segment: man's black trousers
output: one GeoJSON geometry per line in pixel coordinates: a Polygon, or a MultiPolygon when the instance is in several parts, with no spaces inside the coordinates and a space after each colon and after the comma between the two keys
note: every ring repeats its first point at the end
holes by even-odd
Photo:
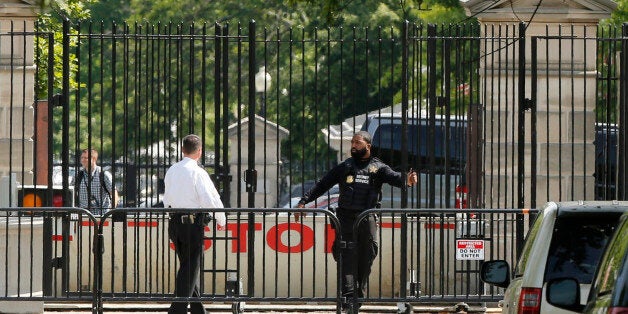
{"type": "MultiPolygon", "coordinates": [[[[169,238],[174,244],[176,253],[180,263],[176,277],[175,294],[178,297],[199,297],[201,259],[203,251],[203,247],[204,225],[198,220],[194,223],[182,223],[180,215],[173,215],[169,222],[169,238]]],[[[187,313],[188,302],[173,302],[168,312],[172,314],[187,313]]],[[[190,302],[191,313],[205,313],[202,303],[198,302],[190,302]]]]}
{"type": "MultiPolygon", "coordinates": [[[[370,216],[362,220],[357,230],[357,242],[352,244],[346,248],[340,248],[336,240],[333,247],[334,258],[337,260],[338,252],[342,255],[342,292],[344,296],[352,297],[354,292],[354,285],[358,288],[357,297],[365,297],[368,284],[368,280],[373,262],[378,253],[378,245],[376,241],[377,225],[375,216],[370,216]]],[[[337,213],[342,229],[342,239],[347,243],[353,242],[353,225],[359,212],[338,209],[337,213]]]]}

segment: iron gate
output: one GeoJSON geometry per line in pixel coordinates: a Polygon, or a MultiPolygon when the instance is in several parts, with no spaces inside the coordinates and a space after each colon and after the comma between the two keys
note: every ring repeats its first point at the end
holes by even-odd
{"type": "MultiPolygon", "coordinates": [[[[61,46],[62,85],[54,85],[55,43],[51,33],[47,33],[47,60],[37,59],[36,70],[48,69],[46,88],[36,74],[35,87],[52,105],[47,108],[51,123],[44,124],[47,134],[35,125],[35,147],[46,141],[48,147],[29,152],[27,122],[11,119],[16,111],[26,111],[31,102],[19,97],[28,90],[9,91],[11,109],[2,113],[11,126],[3,159],[10,160],[2,173],[18,173],[22,195],[28,183],[45,186],[44,204],[52,206],[57,185],[66,206],[73,197],[69,194],[81,149],[90,147],[101,152],[99,162],[111,171],[125,207],[158,207],[166,168],[180,158],[178,139],[188,133],[198,133],[208,148],[200,163],[209,169],[226,205],[233,208],[269,208],[290,206],[292,198],[300,196],[312,182],[348,154],[348,140],[358,128],[373,132],[373,153],[399,171],[418,170],[421,182],[408,192],[386,187],[381,206],[393,208],[532,208],[555,195],[550,188],[559,187],[558,201],[581,197],[607,198],[624,197],[625,151],[625,135],[625,94],[614,96],[626,84],[625,71],[618,77],[617,68],[626,65],[625,34],[597,33],[571,26],[568,32],[526,38],[527,25],[484,26],[462,25],[446,27],[407,24],[391,28],[283,29],[260,29],[253,21],[247,25],[216,25],[72,23],[65,21],[61,46]],[[597,46],[595,57],[577,55],[577,48],[588,45],[597,46]],[[542,81],[554,75],[561,76],[557,91],[542,81]],[[551,60],[571,55],[571,66],[564,68],[551,60]],[[33,161],[15,159],[19,155],[33,157],[33,161]],[[559,42],[557,51],[544,42],[559,42]],[[558,130],[547,127],[557,120],[558,130]],[[578,105],[580,94],[586,103],[578,105]],[[553,99],[554,94],[570,96],[553,99]],[[544,111],[542,104],[554,106],[544,111]]],[[[27,41],[38,33],[13,31],[0,36],[24,39],[21,45],[10,39],[12,50],[18,47],[26,53],[27,41]]],[[[10,54],[12,87],[17,80],[27,81],[26,65],[21,72],[13,70],[19,61],[10,54]]],[[[255,257],[251,254],[237,266],[254,275],[255,257]]],[[[333,206],[334,194],[318,200],[317,206],[333,206]]],[[[517,240],[522,243],[524,220],[519,216],[517,240]]],[[[254,215],[248,214],[248,228],[254,228],[254,215]]],[[[256,293],[253,283],[247,282],[247,293],[256,293]]],[[[252,248],[256,240],[253,236],[246,239],[252,248]]]]}

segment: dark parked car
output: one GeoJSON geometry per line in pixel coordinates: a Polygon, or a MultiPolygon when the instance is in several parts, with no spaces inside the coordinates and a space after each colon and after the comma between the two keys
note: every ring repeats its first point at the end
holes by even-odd
{"type": "MultiPolygon", "coordinates": [[[[411,117],[407,118],[408,150],[409,161],[417,172],[432,171],[439,174],[462,175],[466,162],[466,148],[467,122],[464,117],[451,117],[447,118],[439,115],[434,120],[433,128],[430,120],[426,117],[411,117]]],[[[362,131],[368,131],[372,136],[372,153],[394,168],[401,164],[402,138],[402,116],[398,114],[382,114],[375,116],[370,116],[362,126],[362,131]]]]}
{"type": "Polygon", "coordinates": [[[548,302],[557,307],[587,313],[600,313],[609,314],[628,313],[628,212],[623,214],[620,223],[605,250],[595,275],[588,297],[586,307],[580,306],[581,293],[578,279],[571,277],[554,279],[548,283],[548,302]]]}
{"type": "MultiPolygon", "coordinates": [[[[466,118],[458,116],[447,117],[438,115],[432,121],[424,116],[407,118],[407,145],[409,166],[418,173],[418,206],[429,207],[433,196],[433,208],[466,208],[466,195],[462,196],[459,192],[466,191],[464,179],[464,173],[467,157],[466,147],[467,122],[466,118]],[[431,173],[434,180],[433,191],[430,185],[431,173]]],[[[401,162],[403,122],[401,114],[382,113],[367,118],[361,129],[368,132],[372,135],[372,155],[377,157],[394,169],[400,171],[401,162]]],[[[392,187],[383,187],[381,204],[382,208],[394,208],[400,205],[401,189],[392,187]]]]}
{"type": "Polygon", "coordinates": [[[618,126],[614,124],[596,123],[595,144],[595,198],[599,200],[611,200],[616,199],[617,159],[618,126]]]}
{"type": "Polygon", "coordinates": [[[309,180],[302,183],[299,183],[291,186],[289,190],[284,192],[279,199],[277,207],[282,208],[291,205],[291,199],[298,197],[299,199],[306,192],[310,190],[314,185],[317,182],[313,180],[309,180]]]}

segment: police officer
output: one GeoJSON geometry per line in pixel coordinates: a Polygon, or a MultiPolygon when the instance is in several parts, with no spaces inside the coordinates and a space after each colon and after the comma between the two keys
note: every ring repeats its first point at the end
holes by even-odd
{"type": "MultiPolygon", "coordinates": [[[[371,145],[371,137],[368,132],[360,131],[353,136],[351,142],[351,157],[333,168],[325,175],[302,197],[297,206],[299,208],[319,197],[334,185],[339,184],[340,192],[336,214],[342,227],[342,238],[345,242],[353,239],[353,224],[360,213],[368,209],[375,208],[378,204],[383,182],[397,187],[412,186],[417,183],[417,174],[413,171],[409,172],[407,178],[401,173],[394,171],[380,160],[370,155],[371,145]]],[[[335,241],[332,252],[336,261],[338,254],[342,254],[342,293],[347,299],[354,296],[354,283],[358,290],[356,295],[362,299],[366,292],[367,284],[373,261],[378,253],[378,246],[376,240],[377,223],[375,217],[371,216],[361,222],[357,231],[357,243],[352,247],[340,248],[340,244],[335,241]],[[357,263],[357,269],[353,268],[357,263]]],[[[295,220],[299,221],[301,213],[295,213],[295,220]]]]}
{"type": "MultiPolygon", "coordinates": [[[[202,154],[202,145],[201,140],[197,135],[191,134],[183,138],[182,149],[184,158],[169,168],[164,178],[165,190],[163,200],[164,206],[178,209],[211,208],[224,208],[220,197],[207,172],[198,165],[198,161],[202,154]]],[[[180,265],[176,277],[175,296],[180,297],[199,297],[200,271],[204,228],[207,222],[207,215],[192,213],[188,214],[180,213],[170,213],[169,230],[169,238],[173,242],[180,265]]],[[[173,302],[168,313],[187,313],[188,302],[173,302]]],[[[226,219],[224,212],[217,212],[213,214],[219,227],[225,227],[226,219]]],[[[191,302],[191,313],[206,313],[203,305],[199,302],[191,302]]]]}

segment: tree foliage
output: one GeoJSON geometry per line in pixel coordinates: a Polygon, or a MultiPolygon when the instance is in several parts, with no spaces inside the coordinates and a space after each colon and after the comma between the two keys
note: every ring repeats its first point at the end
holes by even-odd
{"type": "Polygon", "coordinates": [[[612,13],[611,18],[602,21],[601,24],[604,25],[614,25],[617,27],[621,27],[623,24],[628,22],[628,0],[615,0],[617,3],[617,9],[612,13]]]}
{"type": "MultiPolygon", "coordinates": [[[[399,32],[404,21],[415,23],[454,24],[467,18],[458,0],[323,0],[251,0],[247,1],[145,0],[56,0],[43,6],[49,9],[42,14],[39,23],[41,30],[55,32],[55,88],[59,88],[62,76],[60,66],[61,18],[72,20],[74,34],[78,25],[89,19],[94,21],[94,31],[105,33],[130,31],[139,33],[164,32],[165,28],[181,33],[193,31],[196,35],[205,27],[211,28],[215,25],[228,26],[232,35],[240,31],[246,33],[248,21],[255,20],[258,26],[257,34],[265,43],[257,55],[258,64],[269,64],[267,71],[274,77],[273,90],[266,95],[265,101],[269,103],[267,117],[290,129],[292,135],[284,150],[294,154],[295,159],[303,157],[326,159],[335,153],[324,150],[326,145],[319,130],[325,125],[336,124],[353,115],[398,103],[401,99],[400,90],[401,54],[399,48],[399,32]],[[312,130],[316,130],[317,140],[309,141],[312,130]],[[278,43],[282,41],[301,42],[291,46],[278,43]],[[292,148],[306,146],[303,151],[292,148]],[[292,56],[284,59],[276,56],[292,56]]],[[[81,120],[78,129],[102,131],[115,129],[115,137],[100,144],[105,151],[112,151],[118,142],[140,147],[173,135],[167,134],[172,122],[170,109],[162,107],[132,107],[133,118],[159,129],[155,136],[143,136],[153,131],[146,127],[137,132],[128,132],[123,125],[113,126],[112,122],[122,119],[114,111],[130,103],[148,104],[147,98],[155,96],[160,88],[140,93],[127,92],[126,99],[113,95],[114,86],[119,91],[126,87],[98,79],[100,73],[87,73],[77,70],[77,57],[87,61],[90,47],[106,57],[89,61],[94,68],[112,69],[112,48],[127,49],[122,42],[79,41],[73,36],[71,46],[80,48],[70,56],[71,72],[81,74],[72,77],[71,90],[78,90],[80,86],[88,86],[76,93],[78,100],[73,119],[79,119],[81,114],[108,117],[102,125],[90,125],[88,119],[81,120]],[[95,104],[106,103],[110,106],[91,105],[88,99],[95,104]]],[[[210,74],[205,82],[192,82],[186,87],[195,90],[210,86],[207,99],[200,95],[182,96],[178,90],[166,91],[166,95],[180,102],[184,112],[194,103],[211,102],[213,79],[210,74]]],[[[201,120],[206,120],[209,130],[214,126],[213,116],[192,118],[184,115],[174,119],[178,125],[201,124],[201,120]]],[[[237,97],[231,97],[229,107],[229,122],[242,117],[243,108],[237,97]]],[[[620,0],[618,10],[608,22],[618,24],[627,20],[626,0],[620,0]]],[[[244,88],[240,93],[246,95],[246,78],[232,76],[228,81],[237,83],[229,87],[229,93],[236,96],[238,84],[244,88]]],[[[200,58],[198,49],[194,55],[181,56],[178,62],[185,64],[200,58]]],[[[42,40],[38,54],[39,58],[47,58],[46,43],[42,40]]],[[[141,67],[140,72],[148,77],[153,69],[141,67]]],[[[146,86],[148,82],[136,77],[138,86],[146,86]]],[[[238,46],[234,44],[229,47],[231,53],[237,53],[238,46]]],[[[237,60],[230,60],[230,67],[237,68],[237,60]]],[[[122,69],[111,72],[123,78],[122,69]]],[[[158,80],[168,80],[164,72],[158,80]]],[[[80,138],[80,145],[90,140],[80,138]]]]}
{"type": "MultiPolygon", "coordinates": [[[[388,105],[400,100],[398,93],[400,82],[400,52],[396,46],[376,41],[377,37],[393,42],[399,35],[399,30],[404,20],[422,21],[423,16],[442,22],[457,19],[462,12],[462,8],[430,4],[430,12],[427,3],[395,0],[330,2],[322,6],[306,1],[254,0],[243,2],[229,1],[102,0],[88,4],[92,19],[96,25],[103,20],[106,30],[95,27],[96,32],[111,32],[116,26],[120,30],[127,27],[134,33],[140,27],[142,33],[151,33],[150,29],[168,26],[182,28],[181,33],[200,28],[217,23],[231,28],[233,33],[239,28],[246,33],[248,21],[253,20],[259,25],[258,37],[270,42],[274,40],[303,41],[302,45],[284,46],[276,49],[293,49],[279,53],[271,44],[263,47],[258,55],[258,63],[274,64],[269,70],[275,78],[277,90],[290,90],[289,96],[271,92],[266,96],[269,103],[267,115],[289,129],[293,135],[285,148],[307,146],[306,151],[295,151],[296,157],[313,156],[313,152],[325,152],[325,141],[320,137],[312,143],[297,143],[311,136],[307,134],[328,124],[338,123],[347,117],[388,105]],[[368,52],[384,61],[376,67],[360,67],[367,61],[363,52],[368,52]],[[351,41],[358,38],[357,46],[346,45],[344,49],[329,49],[329,46],[351,41]],[[286,69],[291,69],[291,81],[276,79],[286,69]],[[350,49],[358,49],[353,65],[342,64],[353,53],[350,49]],[[311,45],[310,39],[315,37],[328,44],[311,45]],[[294,60],[277,59],[277,55],[291,55],[295,56],[294,60]],[[382,30],[371,26],[386,25],[382,30]],[[329,86],[343,86],[340,90],[329,86]]],[[[89,99],[96,104],[100,102],[111,103],[111,83],[97,81],[98,73],[86,74],[82,73],[78,80],[83,84],[88,84],[93,95],[78,93],[80,98],[89,99]]],[[[93,115],[111,115],[107,108],[91,107],[87,101],[81,101],[76,110],[93,115]]],[[[234,96],[229,112],[231,121],[243,115],[234,96]]],[[[138,134],[130,134],[131,139],[122,138],[123,129],[116,132],[115,142],[132,141],[138,134]]],[[[78,126],[84,130],[101,130],[99,125],[86,125],[86,119],[78,126]]],[[[127,102],[137,102],[139,97],[128,91],[127,102]]],[[[82,60],[87,58],[87,43],[82,43],[82,60]]],[[[99,65],[100,60],[92,60],[92,66],[106,68],[105,64],[99,65]]],[[[111,48],[95,47],[107,56],[111,48]]],[[[160,110],[152,110],[157,117],[169,114],[160,110]]],[[[322,153],[317,158],[326,159],[335,153],[322,153]]],[[[113,144],[105,141],[103,149],[110,150],[113,144]]],[[[184,116],[176,122],[181,125],[188,123],[184,116]]],[[[213,82],[210,74],[205,85],[212,86],[213,82]]],[[[209,117],[207,127],[213,127],[213,117],[209,117]]],[[[183,97],[181,105],[185,107],[189,100],[183,97]]],[[[236,95],[236,89],[231,86],[231,94],[236,95]]],[[[147,115],[145,111],[138,111],[137,115],[147,115]]],[[[202,101],[197,94],[194,103],[202,101]]],[[[115,113],[108,121],[116,121],[115,113]]],[[[168,125],[161,125],[159,129],[168,129],[168,125]]],[[[236,54],[236,45],[229,48],[236,54]]],[[[105,57],[104,62],[110,62],[110,57],[105,57]]],[[[141,142],[148,137],[139,136],[141,142]]],[[[150,144],[137,142],[138,146],[150,144]]],[[[234,68],[238,65],[233,63],[229,66],[234,68]]],[[[106,129],[112,126],[102,125],[106,129]]]]}
{"type": "MultiPolygon", "coordinates": [[[[62,60],[63,20],[75,21],[79,21],[90,17],[90,11],[86,6],[98,0],[69,0],[65,1],[41,1],[41,10],[37,22],[37,30],[41,35],[37,37],[36,46],[36,52],[37,64],[41,66],[38,70],[38,83],[36,93],[38,99],[45,99],[49,96],[47,94],[48,72],[49,62],[46,62],[50,56],[48,47],[50,46],[52,40],[46,34],[52,34],[53,54],[53,67],[52,71],[54,81],[53,85],[57,90],[61,89],[62,75],[62,60]]],[[[70,54],[70,63],[71,67],[76,67],[76,54],[70,54]]],[[[71,43],[73,47],[77,41],[77,37],[70,37],[71,43]]],[[[70,81],[71,88],[77,88],[76,81],[70,81]]],[[[75,30],[71,29],[71,34],[76,34],[75,30]]]]}

